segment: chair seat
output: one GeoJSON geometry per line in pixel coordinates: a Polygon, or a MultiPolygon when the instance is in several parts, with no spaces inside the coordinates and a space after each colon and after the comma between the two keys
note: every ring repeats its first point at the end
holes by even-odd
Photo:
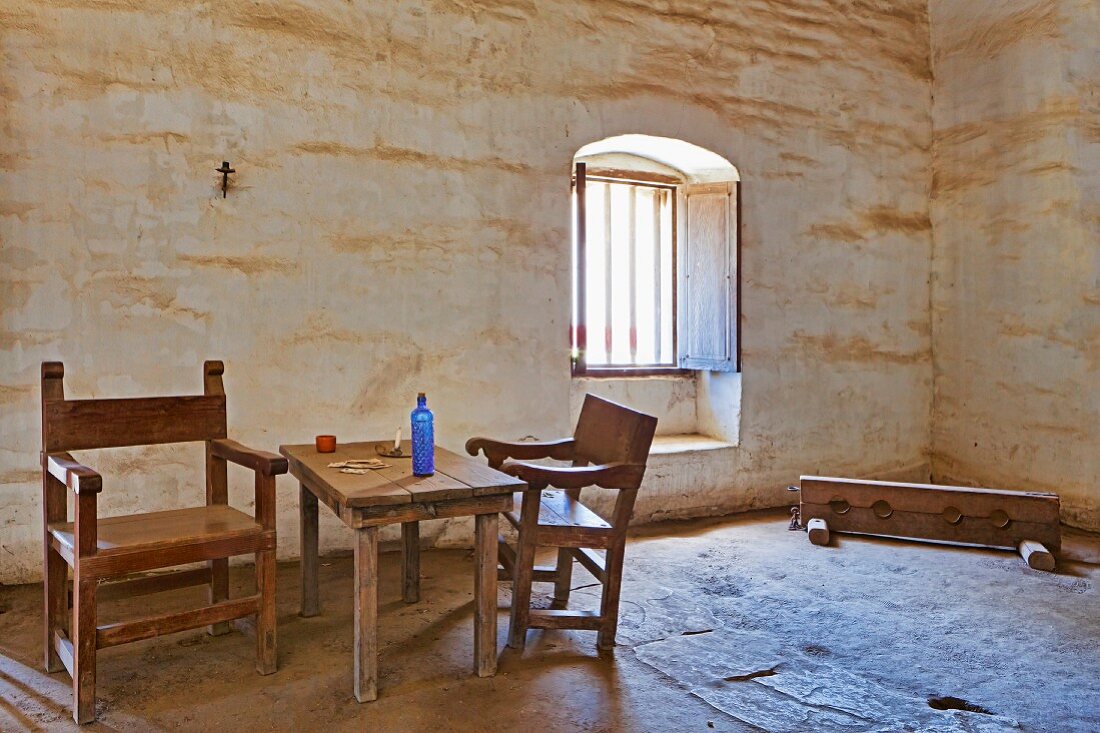
{"type": "MultiPolygon", "coordinates": [[[[573,527],[596,529],[610,529],[611,525],[580,502],[572,499],[563,490],[544,490],[541,495],[540,509],[538,522],[540,526],[573,527]]],[[[504,513],[505,518],[515,527],[519,528],[523,493],[518,491],[514,496],[514,511],[504,513]]]]}
{"type": "MultiPolygon", "coordinates": [[[[186,545],[193,545],[263,535],[264,529],[250,516],[225,504],[103,518],[97,520],[97,555],[101,557],[134,553],[144,553],[154,550],[186,545]]],[[[50,523],[49,531],[62,554],[72,556],[74,544],[73,523],[50,523]]]]}

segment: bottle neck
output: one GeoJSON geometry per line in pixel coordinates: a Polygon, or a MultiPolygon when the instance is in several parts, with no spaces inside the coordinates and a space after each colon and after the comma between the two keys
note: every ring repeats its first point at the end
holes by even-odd
{"type": "Polygon", "coordinates": [[[426,408],[426,396],[418,396],[417,401],[417,408],[426,408]]]}

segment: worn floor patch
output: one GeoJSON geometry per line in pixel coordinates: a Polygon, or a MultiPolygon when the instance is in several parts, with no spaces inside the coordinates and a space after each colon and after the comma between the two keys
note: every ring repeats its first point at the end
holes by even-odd
{"type": "Polygon", "coordinates": [[[771,733],[803,733],[810,730],[861,733],[896,731],[914,731],[942,733],[989,733],[1024,730],[1018,722],[1003,716],[930,708],[926,698],[910,695],[882,685],[765,634],[722,630],[710,634],[674,636],[634,647],[638,659],[674,679],[711,706],[743,722],[771,733]]]}

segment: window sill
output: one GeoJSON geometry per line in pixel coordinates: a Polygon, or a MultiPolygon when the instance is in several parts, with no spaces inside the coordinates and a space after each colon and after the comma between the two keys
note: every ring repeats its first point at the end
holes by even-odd
{"type": "Polygon", "coordinates": [[[590,378],[597,379],[620,379],[660,377],[690,379],[695,377],[695,370],[672,368],[660,368],[638,369],[590,368],[582,372],[573,372],[573,378],[580,379],[590,378]]]}
{"type": "Polygon", "coordinates": [[[666,455],[683,454],[734,448],[735,444],[699,434],[678,434],[674,435],[661,435],[655,436],[650,450],[650,455],[666,455]]]}

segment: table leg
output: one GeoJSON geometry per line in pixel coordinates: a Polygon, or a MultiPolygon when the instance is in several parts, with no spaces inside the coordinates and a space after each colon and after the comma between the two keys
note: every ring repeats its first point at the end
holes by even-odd
{"type": "Polygon", "coordinates": [[[354,634],[354,690],[357,701],[361,703],[377,699],[377,650],[378,580],[377,576],[378,548],[378,528],[371,526],[357,530],[354,557],[356,590],[354,604],[355,629],[354,634]]]}
{"type": "Polygon", "coordinates": [[[475,551],[476,557],[475,580],[475,628],[474,632],[475,670],[479,678],[495,675],[497,663],[497,563],[498,518],[496,513],[476,514],[475,551]]]}
{"type": "Polygon", "coordinates": [[[318,498],[302,483],[300,489],[300,564],[301,598],[300,616],[311,617],[320,614],[319,594],[318,517],[318,498]]]}
{"type": "Polygon", "coordinates": [[[420,559],[419,536],[419,522],[414,521],[402,523],[402,565],[403,587],[403,600],[407,603],[415,603],[419,601],[420,593],[420,559]]]}

